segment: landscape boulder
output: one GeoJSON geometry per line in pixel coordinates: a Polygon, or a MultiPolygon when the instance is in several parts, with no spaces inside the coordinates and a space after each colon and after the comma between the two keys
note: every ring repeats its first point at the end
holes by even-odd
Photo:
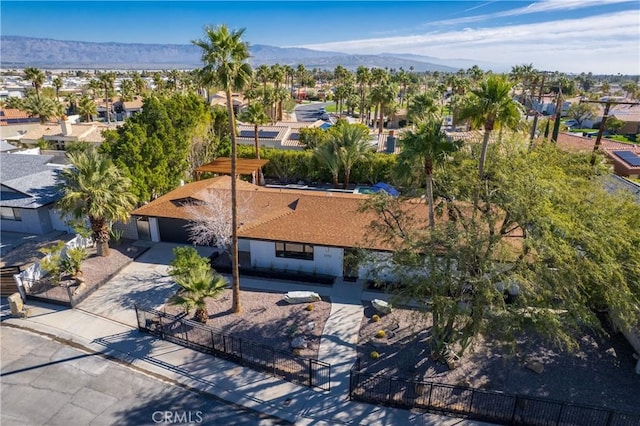
{"type": "Polygon", "coordinates": [[[313,292],[309,291],[291,291],[285,294],[284,299],[287,303],[292,304],[307,303],[314,302],[322,300],[321,299],[318,293],[313,292]]]}
{"type": "Polygon", "coordinates": [[[300,336],[293,339],[291,343],[291,347],[295,349],[303,349],[307,348],[307,343],[305,339],[305,338],[300,336]]]}

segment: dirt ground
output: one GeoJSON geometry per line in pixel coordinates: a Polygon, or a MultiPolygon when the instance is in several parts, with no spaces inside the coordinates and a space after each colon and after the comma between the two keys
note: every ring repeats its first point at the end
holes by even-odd
{"type": "Polygon", "coordinates": [[[525,395],[529,395],[620,410],[633,413],[640,413],[640,375],[635,374],[635,362],[632,348],[621,334],[616,334],[607,339],[602,339],[593,334],[587,333],[582,337],[579,350],[572,354],[558,351],[533,339],[522,339],[516,352],[512,353],[481,339],[474,348],[461,359],[454,370],[449,370],[447,366],[430,359],[427,338],[427,330],[430,324],[420,312],[403,309],[396,309],[376,322],[371,319],[375,311],[370,305],[365,305],[365,316],[362,322],[359,337],[358,353],[361,359],[361,366],[367,373],[380,374],[525,395]],[[538,361],[544,368],[544,372],[536,373],[524,365],[532,360],[538,361]],[[373,350],[381,354],[377,360],[372,359],[370,354],[373,350]],[[385,330],[386,338],[380,338],[375,335],[380,330],[385,330]]]}
{"type": "MultiPolygon", "coordinates": [[[[323,329],[331,309],[330,303],[325,299],[313,303],[313,310],[307,310],[309,303],[295,304],[289,304],[285,302],[282,293],[276,293],[241,290],[241,301],[242,311],[239,315],[232,313],[232,295],[230,289],[226,289],[218,298],[207,300],[207,307],[209,318],[207,325],[228,334],[273,347],[279,350],[293,352],[290,344],[292,339],[299,336],[304,337],[307,343],[307,348],[300,351],[299,355],[308,358],[316,358],[323,329]]],[[[177,315],[183,312],[183,307],[166,303],[166,312],[177,315]]],[[[195,311],[193,309],[187,318],[192,318],[195,311]]]]}

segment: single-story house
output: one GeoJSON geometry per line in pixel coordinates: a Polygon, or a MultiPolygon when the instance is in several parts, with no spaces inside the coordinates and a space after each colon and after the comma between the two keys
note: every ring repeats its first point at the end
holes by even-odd
{"type": "MultiPolygon", "coordinates": [[[[270,126],[259,126],[258,131],[258,144],[262,147],[295,150],[303,150],[304,148],[299,141],[300,128],[311,127],[321,127],[325,122],[321,120],[313,122],[297,122],[279,121],[270,126]]],[[[237,143],[245,145],[255,145],[254,132],[254,125],[248,124],[238,124],[237,143]]]]}
{"type": "Polygon", "coordinates": [[[1,190],[0,195],[1,225],[2,231],[7,231],[34,234],[44,234],[55,230],[68,231],[68,227],[54,206],[60,195],[56,187],[56,175],[61,168],[66,166],[54,163],[54,155],[43,155],[9,154],[1,153],[0,158],[0,172],[1,190]]]}
{"type": "Polygon", "coordinates": [[[20,138],[20,142],[35,147],[40,139],[50,142],[52,150],[65,150],[66,146],[74,142],[83,141],[91,143],[99,146],[104,140],[102,132],[108,128],[107,126],[95,123],[90,123],[72,124],[70,121],[66,120],[58,123],[50,123],[38,126],[28,131],[20,138]]]}
{"type": "MultiPolygon", "coordinates": [[[[393,248],[382,242],[377,242],[365,237],[371,234],[370,224],[377,216],[359,210],[367,195],[315,190],[300,190],[260,187],[238,179],[239,247],[241,258],[248,259],[252,267],[322,274],[338,277],[349,272],[344,260],[351,250],[359,247],[382,252],[389,252],[393,248]]],[[[163,241],[183,243],[191,243],[187,226],[192,218],[193,207],[215,196],[219,200],[229,200],[230,175],[198,181],[184,185],[135,210],[132,214],[147,231],[153,241],[163,241]]],[[[410,207],[426,215],[425,205],[416,203],[410,207]]],[[[366,268],[362,268],[358,274],[366,275],[366,268]]]]}
{"type": "Polygon", "coordinates": [[[17,109],[6,108],[2,108],[0,111],[0,126],[5,126],[17,124],[34,123],[39,123],[39,117],[32,117],[24,111],[17,109]]]}

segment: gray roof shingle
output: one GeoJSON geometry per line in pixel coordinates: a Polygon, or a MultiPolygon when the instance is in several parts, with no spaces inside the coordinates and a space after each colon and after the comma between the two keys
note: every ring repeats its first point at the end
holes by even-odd
{"type": "Polygon", "coordinates": [[[37,208],[55,202],[60,196],[56,184],[56,178],[60,165],[51,165],[52,155],[0,154],[0,180],[2,187],[0,194],[0,205],[4,207],[37,208]]]}

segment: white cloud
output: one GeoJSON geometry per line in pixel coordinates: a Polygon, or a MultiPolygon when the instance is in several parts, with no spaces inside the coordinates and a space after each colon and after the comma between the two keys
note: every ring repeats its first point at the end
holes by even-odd
{"type": "Polygon", "coordinates": [[[448,58],[466,58],[480,61],[510,65],[532,63],[538,68],[552,71],[577,72],[640,74],[640,11],[626,11],[578,19],[570,19],[488,28],[467,29],[458,31],[442,31],[408,36],[379,38],[308,45],[302,46],[310,49],[338,51],[347,53],[372,54],[386,52],[409,53],[448,58]]]}
{"type": "Polygon", "coordinates": [[[567,0],[559,1],[556,0],[552,1],[546,1],[534,2],[524,7],[488,14],[480,15],[436,21],[428,23],[427,25],[456,25],[475,22],[486,21],[502,17],[519,16],[529,14],[537,13],[565,11],[619,3],[630,3],[629,0],[567,0]]]}

